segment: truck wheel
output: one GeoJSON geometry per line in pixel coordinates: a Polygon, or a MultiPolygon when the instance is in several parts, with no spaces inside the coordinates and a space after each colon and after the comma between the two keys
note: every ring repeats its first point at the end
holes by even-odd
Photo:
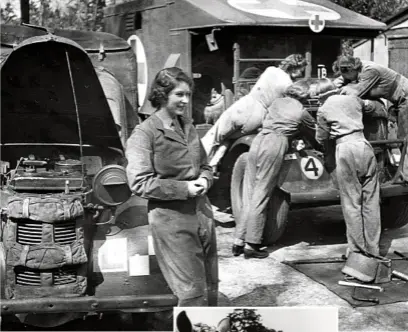
{"type": "Polygon", "coordinates": [[[288,216],[290,204],[288,195],[278,188],[276,188],[273,193],[270,199],[268,207],[268,216],[264,231],[263,238],[263,245],[270,245],[276,242],[283,234],[286,228],[288,221],[288,216]]]}
{"type": "MultiPolygon", "coordinates": [[[[286,228],[288,218],[289,206],[289,196],[279,189],[275,189],[268,205],[268,214],[263,236],[263,245],[269,245],[277,241],[283,234],[286,228]]],[[[247,152],[240,155],[235,162],[232,174],[231,185],[231,202],[233,214],[238,216],[241,211],[243,203],[243,182],[246,164],[247,162],[248,154],[247,152]]]]}
{"type": "MultiPolygon", "coordinates": [[[[240,155],[235,162],[234,167],[232,172],[231,185],[231,199],[232,211],[235,216],[239,215],[242,208],[243,200],[243,184],[245,169],[247,161],[248,155],[248,151],[240,155]]],[[[235,222],[237,221],[235,218],[235,222]]]]}
{"type": "Polygon", "coordinates": [[[381,216],[382,224],[383,228],[399,228],[405,226],[408,222],[408,196],[400,196],[396,197],[390,198],[388,200],[382,203],[381,208],[381,216]]]}

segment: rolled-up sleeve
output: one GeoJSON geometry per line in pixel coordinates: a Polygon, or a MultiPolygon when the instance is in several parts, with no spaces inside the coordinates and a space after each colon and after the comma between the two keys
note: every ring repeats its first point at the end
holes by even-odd
{"type": "Polygon", "coordinates": [[[314,118],[310,115],[308,111],[304,110],[303,114],[302,114],[300,130],[307,140],[313,147],[317,148],[318,146],[316,139],[316,122],[314,118]]]}
{"type": "Polygon", "coordinates": [[[152,140],[146,132],[139,128],[136,128],[127,142],[126,155],[128,161],[127,170],[126,168],[129,186],[132,192],[138,196],[148,199],[167,200],[186,200],[188,197],[188,188],[187,181],[182,181],[171,179],[163,179],[159,178],[155,171],[153,163],[153,153],[152,140]]]}
{"type": "Polygon", "coordinates": [[[330,127],[323,113],[320,109],[317,113],[317,123],[316,136],[316,140],[319,144],[324,145],[325,145],[330,136],[330,127]]]}
{"type": "Polygon", "coordinates": [[[371,90],[377,83],[380,79],[381,78],[379,72],[375,69],[369,69],[362,71],[362,72],[359,77],[358,83],[357,84],[353,84],[352,88],[355,92],[355,96],[361,97],[363,96],[371,90]]]}

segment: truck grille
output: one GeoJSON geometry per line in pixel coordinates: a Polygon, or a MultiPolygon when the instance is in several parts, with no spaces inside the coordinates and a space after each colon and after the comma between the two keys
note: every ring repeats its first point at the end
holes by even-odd
{"type": "MultiPolygon", "coordinates": [[[[31,245],[40,244],[42,241],[42,223],[27,221],[29,222],[19,222],[17,225],[17,242],[23,245],[31,245]]],[[[68,222],[54,225],[54,242],[58,244],[65,245],[71,244],[73,242],[77,239],[76,234],[76,221],[72,221],[68,222]]]]}
{"type": "Polygon", "coordinates": [[[76,223],[77,222],[73,221],[72,222],[68,222],[60,224],[56,224],[54,227],[54,242],[58,244],[65,245],[66,245],[70,244],[76,240],[76,223]]]}
{"type": "MultiPolygon", "coordinates": [[[[34,271],[22,268],[15,271],[16,275],[16,284],[26,286],[41,286],[41,276],[39,271],[34,271]]],[[[76,270],[71,267],[67,268],[62,268],[59,270],[53,272],[53,285],[62,285],[74,283],[76,282],[77,274],[76,270]]]]}
{"type": "Polygon", "coordinates": [[[27,221],[29,222],[19,222],[17,225],[17,242],[23,245],[29,245],[40,244],[42,240],[42,223],[27,221]]]}

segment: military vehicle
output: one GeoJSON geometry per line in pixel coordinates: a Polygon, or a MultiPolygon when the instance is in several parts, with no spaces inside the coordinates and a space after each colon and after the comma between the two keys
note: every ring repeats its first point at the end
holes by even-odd
{"type": "MultiPolygon", "coordinates": [[[[141,88],[147,91],[149,82],[162,67],[179,66],[195,79],[195,88],[190,112],[200,132],[204,134],[209,126],[205,124],[204,109],[211,97],[211,90],[215,89],[226,96],[233,94],[236,101],[244,90],[248,91],[256,83],[256,78],[242,78],[244,71],[254,68],[262,72],[267,66],[276,65],[290,53],[303,53],[308,61],[305,78],[333,77],[332,65],[337,56],[342,53],[342,40],[346,38],[359,39],[371,39],[371,54],[374,49],[374,37],[386,28],[384,24],[339,6],[327,0],[265,0],[261,1],[221,0],[150,0],[125,2],[105,8],[105,31],[122,37],[132,44],[138,57],[139,81],[141,88]]],[[[334,174],[328,171],[322,155],[307,145],[302,151],[292,150],[288,152],[278,186],[270,202],[268,223],[265,232],[265,243],[269,244],[279,239],[286,227],[289,208],[339,204],[339,195],[334,174]]],[[[408,222],[408,188],[401,183],[399,175],[404,161],[394,161],[390,148],[399,149],[399,155],[405,156],[406,142],[399,140],[388,140],[387,119],[366,119],[366,133],[376,148],[382,175],[381,194],[384,226],[400,227],[408,222]]],[[[231,195],[231,202],[220,203],[224,207],[232,203],[233,214],[239,213],[241,205],[242,185],[245,163],[245,155],[255,135],[247,135],[234,141],[221,162],[219,180],[209,193],[214,202],[231,195]]],[[[139,99],[141,116],[148,115],[153,111],[145,97],[139,99]]],[[[312,98],[306,106],[314,116],[320,101],[312,98]]],[[[232,98],[225,98],[227,108],[232,98]]]]}
{"type": "MultiPolygon", "coordinates": [[[[136,60],[132,48],[119,37],[107,33],[58,30],[52,31],[32,26],[11,26],[3,25],[1,29],[1,236],[0,252],[1,312],[3,321],[17,317],[23,324],[46,327],[58,326],[74,319],[109,312],[135,313],[135,316],[158,316],[158,312],[169,312],[177,301],[160,272],[150,238],[144,202],[130,194],[125,171],[124,144],[134,126],[138,123],[137,106],[136,60]]],[[[172,320],[166,326],[157,329],[171,329],[172,320]]]]}

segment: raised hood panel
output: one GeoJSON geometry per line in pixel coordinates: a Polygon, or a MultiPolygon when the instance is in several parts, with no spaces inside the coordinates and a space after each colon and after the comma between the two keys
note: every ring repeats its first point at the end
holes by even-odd
{"type": "Polygon", "coordinates": [[[1,143],[53,143],[76,144],[80,143],[80,131],[82,136],[83,143],[100,146],[122,147],[115,124],[103,91],[88,55],[78,44],[65,38],[47,35],[27,39],[14,48],[3,60],[1,64],[1,143]]]}

